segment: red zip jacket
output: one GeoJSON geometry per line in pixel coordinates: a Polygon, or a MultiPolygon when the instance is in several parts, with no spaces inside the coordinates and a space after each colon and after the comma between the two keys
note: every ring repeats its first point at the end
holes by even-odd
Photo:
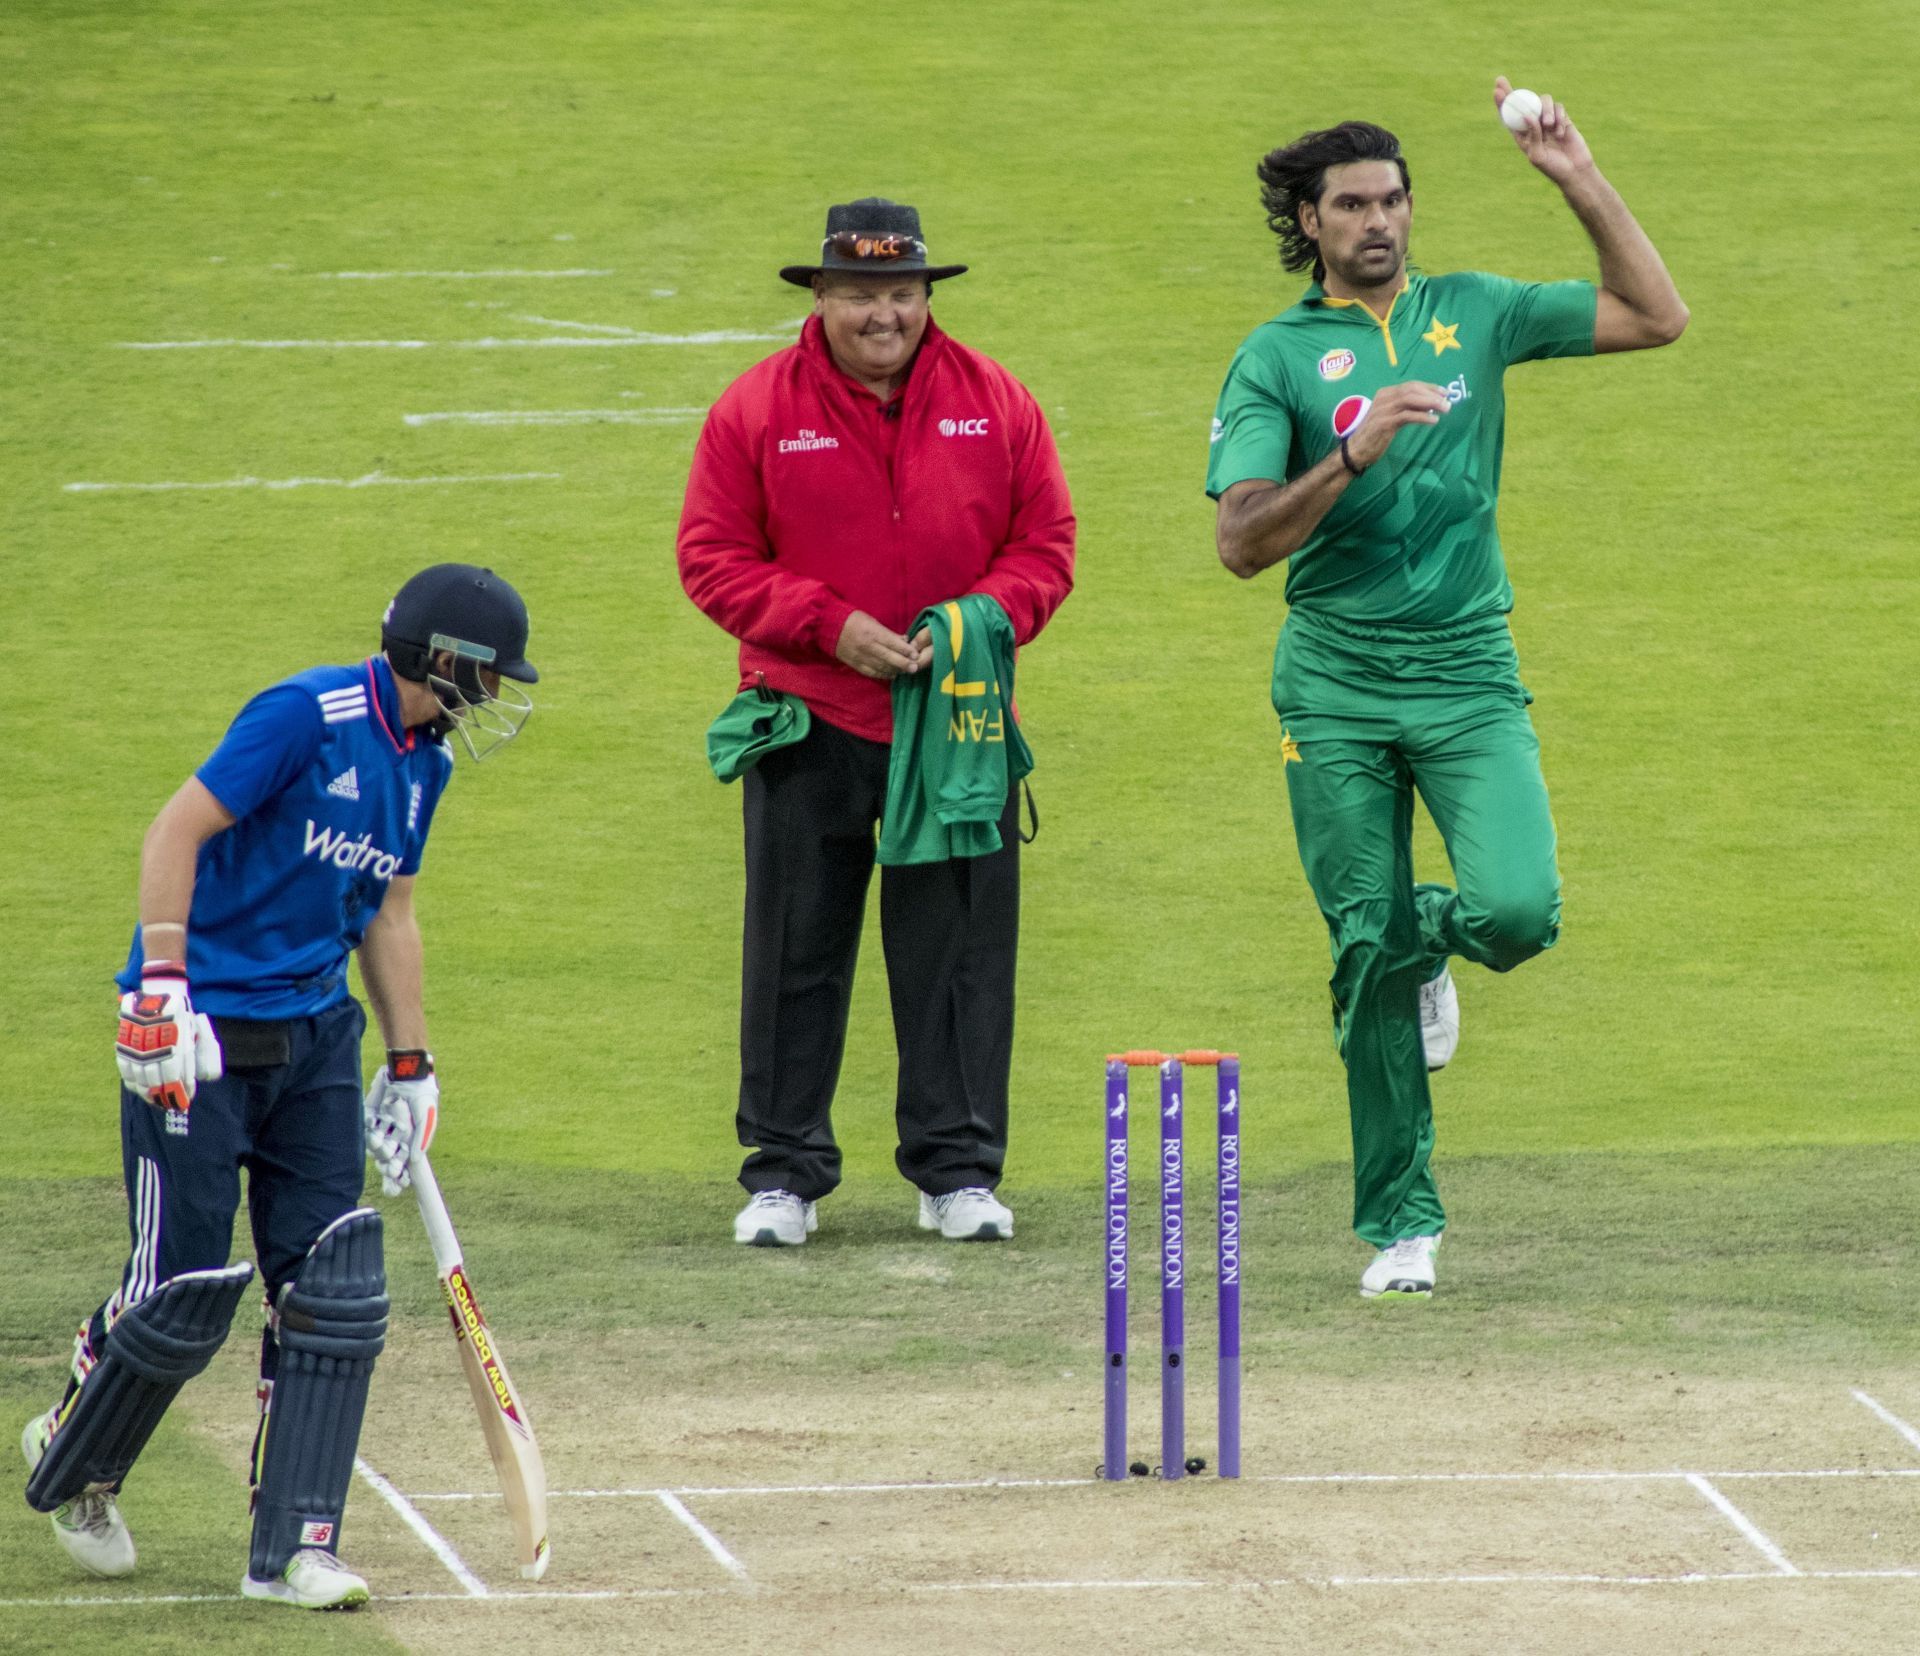
{"type": "Polygon", "coordinates": [[[803,698],[817,717],[861,737],[888,742],[892,736],[891,687],[838,662],[833,652],[849,615],[861,609],[899,633],[927,606],[971,593],[989,594],[1007,610],[1018,645],[1035,637],[1072,588],[1075,526],[1068,490],[1046,419],[1030,393],[1002,366],[944,334],[930,318],[907,383],[889,408],[834,366],[818,317],[808,319],[797,344],[762,361],[730,385],[709,413],[695,452],[676,544],[682,583],[696,606],[740,641],[741,687],[758,682],[803,698]]]}

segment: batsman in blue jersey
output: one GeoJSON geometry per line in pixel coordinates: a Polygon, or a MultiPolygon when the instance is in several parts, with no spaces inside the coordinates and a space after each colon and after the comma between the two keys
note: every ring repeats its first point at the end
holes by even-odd
{"type": "Polygon", "coordinates": [[[244,1167],[252,1239],[266,1293],[246,1596],[324,1610],[364,1604],[368,1587],[337,1558],[341,1520],[374,1362],[384,1345],[387,1308],[380,1214],[359,1204],[369,1152],[393,1194],[433,1133],[439,1105],[422,1004],[422,948],[412,890],[458,740],[476,761],[517,733],[530,711],[527,610],[515,590],[488,569],[443,563],[403,585],[382,621],[382,652],[356,665],[315,667],[263,691],[244,707],[217,748],[157,814],[141,847],[138,928],[123,972],[117,1047],[124,1170],[132,1247],[119,1287],[79,1330],[66,1396],[24,1429],[29,1499],[83,1569],[112,1578],[132,1572],[136,1552],[116,1496],[168,1404],[220,1347],[255,1266],[227,1263],[244,1167]],[[366,1013],[348,994],[348,955],[355,952],[388,1055],[362,1098],[360,1055],[366,1013]]]}

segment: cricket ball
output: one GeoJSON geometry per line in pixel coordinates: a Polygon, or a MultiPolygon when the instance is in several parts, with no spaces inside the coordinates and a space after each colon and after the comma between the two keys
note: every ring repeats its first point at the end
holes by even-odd
{"type": "Polygon", "coordinates": [[[1538,94],[1526,88],[1514,88],[1507,95],[1499,109],[1500,118],[1507,128],[1517,134],[1525,131],[1530,123],[1537,122],[1543,110],[1542,101],[1538,94]]]}

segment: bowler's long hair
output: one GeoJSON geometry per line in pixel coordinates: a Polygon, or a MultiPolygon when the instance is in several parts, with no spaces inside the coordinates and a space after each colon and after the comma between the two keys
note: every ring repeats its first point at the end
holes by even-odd
{"type": "Polygon", "coordinates": [[[1350,120],[1325,130],[1307,133],[1290,144],[1269,152],[1256,167],[1268,224],[1278,237],[1283,268],[1295,272],[1310,267],[1316,282],[1326,274],[1316,241],[1305,234],[1299,220],[1303,203],[1319,204],[1329,167],[1360,161],[1387,161],[1397,164],[1403,188],[1411,193],[1410,176],[1396,135],[1378,125],[1350,120]]]}

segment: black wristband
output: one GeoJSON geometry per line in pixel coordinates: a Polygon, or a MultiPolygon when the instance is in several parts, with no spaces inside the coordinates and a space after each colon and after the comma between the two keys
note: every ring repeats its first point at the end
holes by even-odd
{"type": "Polygon", "coordinates": [[[1354,477],[1360,477],[1367,468],[1356,465],[1352,460],[1348,447],[1348,441],[1347,437],[1340,437],[1339,442],[1339,451],[1344,467],[1354,477]]]}
{"type": "Polygon", "coordinates": [[[388,1049],[388,1071],[390,1079],[396,1081],[410,1081],[423,1079],[434,1074],[433,1060],[430,1053],[422,1049],[388,1049]]]}

